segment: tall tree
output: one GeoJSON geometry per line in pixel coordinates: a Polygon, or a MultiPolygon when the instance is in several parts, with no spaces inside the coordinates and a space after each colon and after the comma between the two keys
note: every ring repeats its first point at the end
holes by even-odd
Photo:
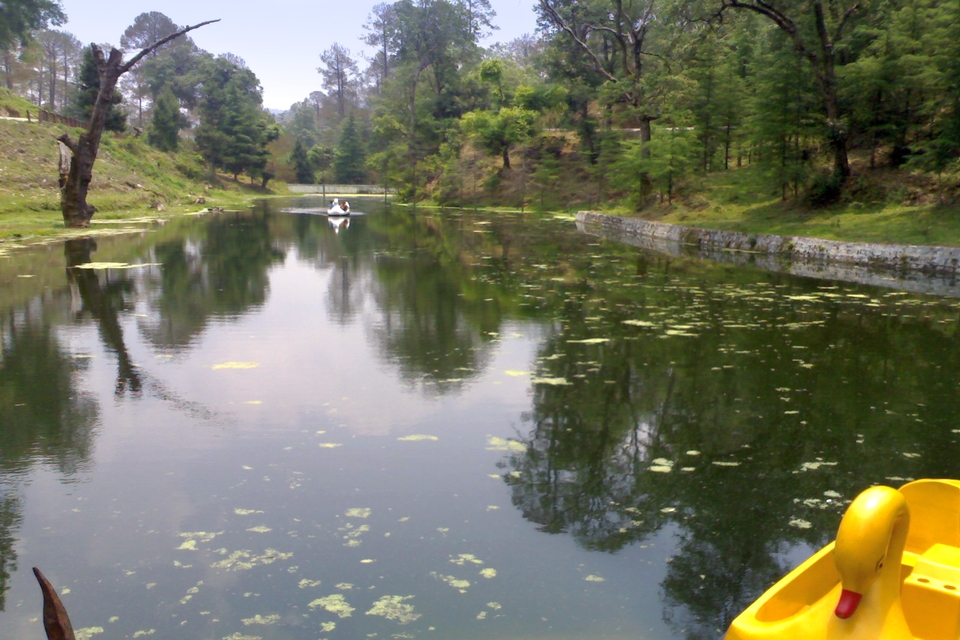
{"type": "Polygon", "coordinates": [[[152,116],[151,125],[147,133],[147,140],[150,145],[162,151],[170,152],[176,151],[179,145],[179,133],[183,125],[183,119],[180,110],[180,103],[168,86],[158,97],[154,105],[152,116]]]}
{"type": "Polygon", "coordinates": [[[203,73],[202,94],[199,104],[200,124],[196,129],[195,139],[201,154],[212,169],[223,169],[236,177],[245,172],[252,177],[263,174],[268,153],[265,147],[273,137],[274,124],[272,128],[262,107],[262,98],[259,80],[251,70],[239,67],[235,61],[225,56],[219,56],[207,64],[203,73]]]}
{"type": "Polygon", "coordinates": [[[835,179],[841,186],[850,175],[848,152],[849,135],[847,113],[840,99],[837,68],[841,61],[840,54],[850,40],[854,18],[863,13],[865,6],[861,0],[750,0],[721,0],[721,12],[729,8],[756,13],[768,19],[786,34],[800,53],[811,65],[826,118],[827,139],[833,153],[833,173],[835,179]]]}
{"type": "Polygon", "coordinates": [[[316,68],[322,78],[322,86],[329,91],[329,95],[334,99],[337,106],[337,112],[341,121],[346,115],[348,106],[355,102],[357,93],[357,79],[359,72],[356,62],[351,58],[350,50],[337,43],[334,44],[320,55],[323,66],[316,68]]]}
{"type": "Polygon", "coordinates": [[[374,6],[364,28],[368,33],[362,37],[363,42],[372,47],[376,52],[370,62],[369,71],[373,76],[377,94],[381,93],[384,82],[390,76],[391,68],[391,59],[395,52],[391,48],[391,35],[396,27],[396,18],[393,4],[381,3],[374,6]]]}
{"type": "Polygon", "coordinates": [[[361,136],[356,124],[355,114],[351,112],[344,122],[336,151],[334,162],[334,172],[337,183],[344,184],[353,184],[362,183],[366,176],[364,164],[366,154],[361,136]]]}
{"type": "MultiPolygon", "coordinates": [[[[120,39],[121,49],[126,53],[139,50],[176,32],[180,27],[164,14],[156,11],[152,11],[139,14],[134,21],[124,32],[120,39]]],[[[149,96],[149,89],[146,83],[144,64],[134,68],[126,77],[129,81],[130,92],[137,102],[138,112],[138,125],[143,126],[143,100],[149,96]]],[[[175,44],[171,42],[152,51],[148,57],[153,58],[165,50],[171,49],[175,44]]]]}
{"type": "Polygon", "coordinates": [[[48,105],[52,111],[63,111],[72,73],[75,74],[74,63],[79,59],[82,47],[78,39],[70,33],[52,30],[45,30],[38,33],[36,38],[42,49],[43,57],[40,63],[46,86],[46,100],[41,99],[40,103],[48,105]]]}
{"type": "Polygon", "coordinates": [[[88,227],[96,209],[86,201],[93,170],[107,117],[113,102],[113,95],[119,78],[154,49],[192,30],[218,20],[212,20],[185,28],[144,49],[124,64],[122,52],[113,48],[107,57],[98,45],[92,44],[91,49],[95,61],[100,83],[96,101],[86,130],[76,142],[66,133],[57,138],[70,152],[69,170],[65,178],[61,180],[61,210],[66,227],[88,227]]]}
{"type": "MultiPolygon", "coordinates": [[[[82,120],[89,120],[95,109],[101,89],[101,78],[98,68],[98,61],[92,48],[84,51],[83,57],[78,77],[78,90],[75,101],[71,110],[76,117],[82,120]]],[[[126,114],[117,107],[123,103],[123,96],[115,87],[108,97],[109,103],[104,121],[104,128],[109,131],[120,132],[126,130],[126,114]]]]}
{"type": "Polygon", "coordinates": [[[15,43],[27,40],[32,32],[43,28],[50,24],[58,26],[66,22],[66,17],[59,2],[55,0],[4,0],[0,5],[0,50],[6,50],[15,43]]]}
{"type": "Polygon", "coordinates": [[[671,8],[668,0],[636,0],[632,2],[617,0],[594,0],[585,3],[580,0],[538,0],[537,8],[542,24],[553,32],[566,38],[574,48],[585,54],[594,69],[607,83],[606,93],[612,101],[626,104],[641,130],[641,141],[650,141],[651,124],[659,115],[664,84],[652,80],[658,67],[670,61],[672,27],[686,28],[686,23],[680,15],[670,16],[671,8]]]}
{"type": "Polygon", "coordinates": [[[301,139],[298,138],[291,153],[290,160],[294,167],[296,175],[296,179],[299,184],[312,184],[314,179],[313,176],[313,167],[310,161],[306,148],[301,139]]]}

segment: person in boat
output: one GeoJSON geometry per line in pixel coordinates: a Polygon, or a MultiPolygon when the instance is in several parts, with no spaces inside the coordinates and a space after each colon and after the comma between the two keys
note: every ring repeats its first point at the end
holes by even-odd
{"type": "Polygon", "coordinates": [[[346,215],[350,213],[350,205],[348,201],[342,201],[344,202],[340,203],[340,207],[346,215]]]}

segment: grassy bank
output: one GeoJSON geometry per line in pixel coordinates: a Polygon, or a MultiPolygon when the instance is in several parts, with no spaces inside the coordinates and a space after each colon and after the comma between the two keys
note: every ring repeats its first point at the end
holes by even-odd
{"type": "Polygon", "coordinates": [[[832,240],[897,244],[960,246],[960,206],[941,205],[938,185],[906,170],[881,170],[854,174],[849,192],[839,203],[823,208],[810,207],[802,197],[785,200],[770,190],[770,186],[753,167],[711,174],[698,183],[689,184],[672,204],[655,206],[638,213],[619,207],[610,207],[606,212],[694,227],[745,232],[814,237],[832,240]]]}
{"type": "MultiPolygon", "coordinates": [[[[88,199],[98,210],[92,221],[94,228],[107,225],[115,228],[118,221],[164,217],[214,206],[238,208],[254,198],[286,190],[284,185],[278,182],[275,188],[266,190],[221,176],[214,185],[207,181],[207,173],[195,155],[190,153],[166,154],[149,147],[141,137],[107,135],[103,138],[88,199]]],[[[68,130],[76,138],[81,132],[61,125],[0,119],[0,242],[5,242],[71,235],[64,227],[59,207],[59,191],[57,187],[59,150],[55,137],[68,130]]]]}

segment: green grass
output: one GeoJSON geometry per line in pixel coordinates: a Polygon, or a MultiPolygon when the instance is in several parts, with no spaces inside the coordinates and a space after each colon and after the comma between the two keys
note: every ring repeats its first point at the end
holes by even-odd
{"type": "MultiPolygon", "coordinates": [[[[205,171],[196,155],[188,152],[173,154],[162,153],[148,146],[142,138],[104,134],[88,199],[97,209],[93,222],[165,217],[179,213],[197,211],[207,206],[236,207],[245,206],[252,198],[270,195],[275,191],[286,192],[285,185],[273,182],[273,190],[267,191],[221,177],[216,185],[207,184],[205,171]]],[[[58,173],[59,150],[55,137],[66,131],[76,139],[82,131],[56,124],[0,120],[0,241],[65,236],[75,233],[64,228],[59,206],[58,173]]],[[[0,107],[4,97],[0,91],[0,107]]]]}
{"type": "Polygon", "coordinates": [[[617,207],[609,211],[686,226],[761,234],[792,235],[846,241],[901,244],[960,246],[960,206],[939,206],[930,185],[907,171],[883,171],[854,177],[851,192],[840,203],[821,209],[805,206],[801,198],[783,201],[778,193],[773,193],[757,170],[748,168],[710,174],[670,206],[662,206],[636,214],[617,207]],[[905,204],[897,200],[905,197],[921,204],[905,204]]]}

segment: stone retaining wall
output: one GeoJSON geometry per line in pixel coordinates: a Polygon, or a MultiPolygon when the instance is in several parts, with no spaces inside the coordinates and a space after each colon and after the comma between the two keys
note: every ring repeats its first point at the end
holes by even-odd
{"type": "Polygon", "coordinates": [[[783,236],[700,229],[630,218],[625,218],[589,212],[578,212],[576,221],[589,225],[596,225],[619,234],[724,250],[743,251],[765,254],[774,254],[794,260],[830,262],[876,267],[899,271],[916,271],[924,273],[955,274],[960,270],[960,248],[952,247],[877,244],[833,241],[795,236],[783,236]]]}
{"type": "Polygon", "coordinates": [[[809,277],[853,282],[889,287],[921,293],[960,297],[960,248],[947,247],[850,243],[794,236],[790,237],[699,229],[631,218],[624,218],[590,212],[580,212],[577,216],[577,227],[582,231],[656,252],[679,256],[693,257],[809,277]]]}

